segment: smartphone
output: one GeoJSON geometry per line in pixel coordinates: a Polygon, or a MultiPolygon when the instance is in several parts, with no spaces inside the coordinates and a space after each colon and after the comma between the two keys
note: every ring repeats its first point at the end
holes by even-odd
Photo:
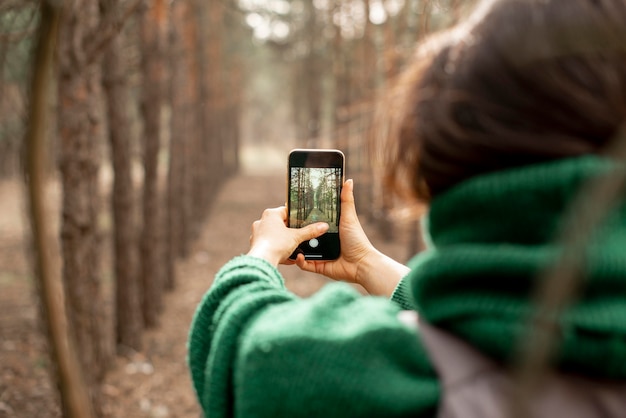
{"type": "Polygon", "coordinates": [[[333,149],[295,149],[290,152],[288,162],[288,194],[287,198],[288,214],[288,226],[292,228],[300,228],[316,222],[325,222],[329,224],[329,230],[320,237],[301,243],[290,258],[295,259],[299,253],[303,253],[306,259],[319,260],[330,260],[337,259],[340,254],[339,225],[341,212],[340,197],[344,179],[345,156],[341,151],[333,149]]]}

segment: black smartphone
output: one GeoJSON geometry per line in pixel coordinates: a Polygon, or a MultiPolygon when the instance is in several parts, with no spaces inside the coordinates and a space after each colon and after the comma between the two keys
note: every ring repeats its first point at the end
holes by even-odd
{"type": "Polygon", "coordinates": [[[330,260],[337,259],[340,254],[339,223],[341,212],[340,197],[344,179],[344,155],[341,151],[333,149],[295,149],[290,152],[288,163],[288,194],[287,198],[288,212],[288,226],[292,228],[300,228],[316,222],[325,222],[329,224],[329,230],[320,237],[301,243],[290,258],[295,259],[299,253],[303,253],[306,259],[321,260],[330,260]]]}

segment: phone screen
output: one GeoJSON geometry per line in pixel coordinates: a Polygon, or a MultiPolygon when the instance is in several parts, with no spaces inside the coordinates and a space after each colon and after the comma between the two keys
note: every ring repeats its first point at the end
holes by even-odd
{"type": "Polygon", "coordinates": [[[322,260],[335,259],[339,256],[339,246],[340,197],[344,175],[344,157],[340,150],[295,150],[290,153],[289,159],[288,192],[289,227],[298,228],[317,222],[326,222],[329,226],[329,230],[322,236],[301,244],[291,258],[295,258],[298,252],[304,253],[305,258],[322,260]]]}
{"type": "Polygon", "coordinates": [[[338,233],[339,223],[339,212],[341,181],[342,177],[341,168],[317,168],[291,167],[290,196],[290,208],[289,223],[291,227],[299,228],[317,222],[325,222],[329,224],[329,233],[338,233]]]}

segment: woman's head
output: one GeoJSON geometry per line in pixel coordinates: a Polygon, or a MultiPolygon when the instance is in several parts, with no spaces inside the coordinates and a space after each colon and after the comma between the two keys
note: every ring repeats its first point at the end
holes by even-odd
{"type": "Polygon", "coordinates": [[[547,160],[600,152],[626,119],[626,0],[494,0],[483,2],[471,17],[462,24],[425,42],[419,50],[417,62],[410,68],[396,87],[402,89],[405,98],[398,133],[387,147],[388,180],[398,189],[425,200],[474,175],[547,160]]]}

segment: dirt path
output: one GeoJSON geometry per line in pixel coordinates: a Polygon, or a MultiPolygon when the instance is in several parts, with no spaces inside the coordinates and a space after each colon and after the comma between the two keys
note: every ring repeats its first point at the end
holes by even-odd
{"type": "MultiPolygon", "coordinates": [[[[161,418],[170,417],[183,418],[200,416],[185,362],[187,333],[193,313],[204,292],[209,288],[214,274],[229,258],[247,251],[251,223],[258,218],[264,208],[281,205],[284,201],[284,175],[263,173],[238,175],[226,183],[188,258],[177,265],[177,288],[165,296],[165,307],[160,326],[145,333],[145,352],[127,357],[118,357],[104,384],[106,417],[142,418],[146,417],[161,418]]],[[[56,400],[47,376],[47,364],[44,341],[37,329],[35,304],[24,254],[20,223],[23,206],[19,198],[19,188],[15,185],[0,183],[0,417],[27,417],[50,418],[60,416],[56,400]]],[[[294,267],[281,267],[288,287],[297,294],[305,297],[327,283],[321,276],[303,274],[294,267]]],[[[372,234],[372,241],[382,250],[399,258],[405,255],[402,248],[377,242],[376,236],[372,234]]]]}
{"type": "MultiPolygon", "coordinates": [[[[177,289],[166,296],[164,313],[159,328],[146,334],[145,340],[146,356],[138,355],[134,363],[119,358],[116,370],[108,375],[105,391],[109,396],[108,411],[111,417],[196,417],[200,416],[185,362],[187,333],[193,313],[203,294],[209,287],[216,271],[233,256],[246,252],[249,243],[250,225],[258,218],[265,207],[281,205],[284,200],[283,178],[279,176],[238,176],[226,183],[210,216],[192,250],[190,257],[177,265],[177,289]]],[[[306,279],[307,284],[296,286],[300,292],[306,292],[324,282],[321,278],[306,279]]]]}

